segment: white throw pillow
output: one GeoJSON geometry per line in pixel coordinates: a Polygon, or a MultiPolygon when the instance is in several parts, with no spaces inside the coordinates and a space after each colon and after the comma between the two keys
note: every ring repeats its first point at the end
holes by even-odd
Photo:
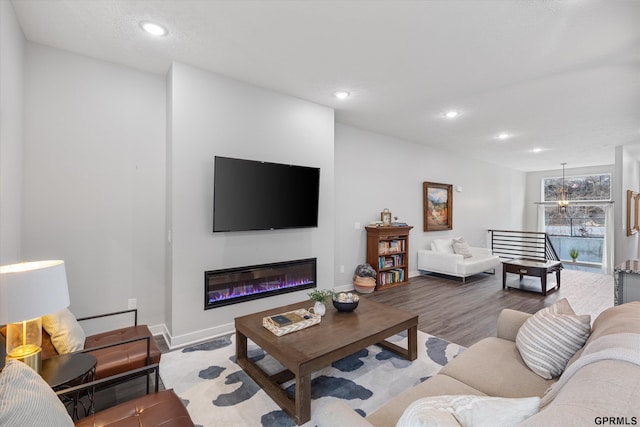
{"type": "Polygon", "coordinates": [[[63,404],[50,387],[35,371],[23,363],[15,360],[10,360],[0,374],[0,425],[4,427],[47,426],[61,427],[74,425],[63,404]]]}
{"type": "Polygon", "coordinates": [[[522,398],[506,398],[470,395],[449,395],[429,397],[417,400],[407,408],[397,423],[396,427],[456,426],[475,427],[512,426],[520,423],[538,412],[540,400],[538,397],[522,398]]]}
{"type": "Polygon", "coordinates": [[[453,254],[454,252],[452,244],[452,239],[434,239],[431,244],[432,250],[437,251],[435,252],[451,253],[453,254]]]}
{"type": "Polygon", "coordinates": [[[472,257],[472,255],[469,244],[462,238],[455,238],[453,239],[452,240],[452,244],[454,252],[463,256],[463,258],[468,258],[472,257]]]}
{"type": "Polygon", "coordinates": [[[84,349],[84,345],[86,337],[84,331],[77,321],[74,315],[67,309],[62,310],[43,317],[42,322],[43,327],[51,337],[51,341],[56,350],[60,354],[66,354],[84,349]]]}
{"type": "Polygon", "coordinates": [[[527,320],[519,330],[516,339],[516,345],[526,365],[534,372],[543,378],[550,379],[561,375],[572,356],[583,346],[590,334],[590,315],[576,315],[565,298],[550,306],[539,311],[527,320]]]}

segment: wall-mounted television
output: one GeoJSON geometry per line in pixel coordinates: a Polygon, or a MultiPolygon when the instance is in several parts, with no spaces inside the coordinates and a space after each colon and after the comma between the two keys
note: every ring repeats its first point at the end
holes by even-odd
{"type": "Polygon", "coordinates": [[[320,168],[231,158],[216,156],[214,162],[213,232],[218,232],[318,227],[318,209],[320,168]]]}

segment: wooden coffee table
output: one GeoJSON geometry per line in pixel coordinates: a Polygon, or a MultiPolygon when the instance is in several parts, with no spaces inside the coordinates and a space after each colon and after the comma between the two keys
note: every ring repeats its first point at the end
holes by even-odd
{"type": "Polygon", "coordinates": [[[312,301],[305,301],[241,317],[235,318],[237,363],[277,404],[300,425],[310,420],[311,392],[311,373],[371,345],[377,344],[410,360],[417,359],[417,332],[418,316],[392,307],[361,298],[358,308],[352,313],[339,312],[331,305],[327,305],[327,312],[319,324],[302,330],[278,337],[261,325],[263,317],[312,306],[312,301]],[[283,365],[287,369],[274,375],[269,375],[247,357],[247,339],[251,340],[283,365]],[[384,340],[404,330],[408,331],[407,349],[384,340]],[[280,384],[295,378],[295,395],[291,399],[280,384]]]}

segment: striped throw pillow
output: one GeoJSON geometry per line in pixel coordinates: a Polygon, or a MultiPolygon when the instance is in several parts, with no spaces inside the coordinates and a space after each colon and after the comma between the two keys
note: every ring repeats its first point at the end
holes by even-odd
{"type": "Polygon", "coordinates": [[[572,356],[583,346],[590,334],[590,315],[576,315],[565,298],[552,305],[539,311],[525,322],[518,332],[516,339],[516,345],[525,364],[534,372],[543,378],[550,379],[561,375],[572,356]]]}

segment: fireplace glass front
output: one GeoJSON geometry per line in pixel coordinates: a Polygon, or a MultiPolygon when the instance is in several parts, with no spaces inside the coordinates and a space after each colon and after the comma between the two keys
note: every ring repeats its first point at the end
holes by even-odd
{"type": "Polygon", "coordinates": [[[210,271],[206,271],[204,279],[205,293],[205,309],[209,309],[227,305],[316,287],[316,258],[242,267],[210,271]]]}

